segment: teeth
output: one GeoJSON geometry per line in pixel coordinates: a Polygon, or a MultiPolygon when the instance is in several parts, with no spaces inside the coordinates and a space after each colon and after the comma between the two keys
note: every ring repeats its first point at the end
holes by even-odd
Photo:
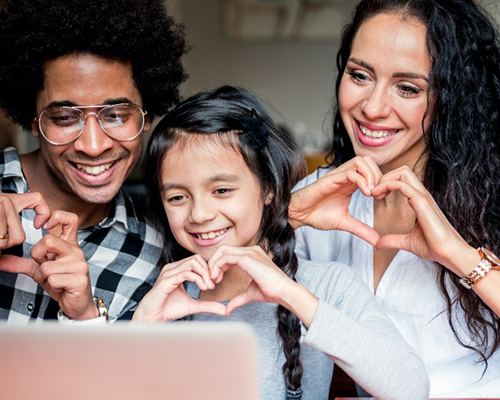
{"type": "Polygon", "coordinates": [[[76,164],[77,168],[82,171],[83,171],[88,174],[96,176],[101,174],[105,171],[109,169],[113,164],[114,163],[107,163],[109,164],[105,164],[98,166],[92,167],[79,164],[76,164]]]}
{"type": "Polygon", "coordinates": [[[398,130],[390,131],[372,131],[368,129],[364,126],[363,125],[359,125],[359,127],[362,133],[367,136],[373,138],[386,138],[391,136],[397,133],[398,130]]]}
{"type": "Polygon", "coordinates": [[[194,235],[199,239],[203,239],[205,240],[212,239],[223,234],[227,231],[227,228],[219,231],[214,231],[206,233],[196,234],[194,235]]]}

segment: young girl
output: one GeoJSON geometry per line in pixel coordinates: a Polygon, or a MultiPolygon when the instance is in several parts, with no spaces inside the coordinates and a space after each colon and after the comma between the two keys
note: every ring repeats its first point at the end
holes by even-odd
{"type": "Polygon", "coordinates": [[[134,315],[134,321],[170,321],[193,315],[194,320],[243,321],[253,325],[258,341],[258,359],[262,399],[294,398],[327,399],[334,361],[374,396],[386,399],[426,399],[428,392],[428,378],[421,362],[402,339],[371,293],[349,268],[337,263],[325,264],[299,261],[294,254],[294,231],[287,221],[290,191],[304,172],[302,157],[290,138],[278,129],[256,98],[247,92],[224,86],[214,92],[199,94],[180,104],[162,120],[151,137],[147,154],[147,181],[154,221],[164,238],[164,267],[154,288],[145,296],[134,315]]]}
{"type": "Polygon", "coordinates": [[[369,286],[404,337],[425,363],[431,380],[431,397],[497,397],[500,393],[500,282],[499,261],[493,254],[500,254],[500,198],[499,183],[500,159],[500,53],[495,28],[472,0],[363,0],[358,5],[352,21],[345,29],[337,59],[339,71],[336,87],[338,106],[335,113],[333,159],[329,168],[322,168],[302,182],[301,186],[310,185],[295,193],[289,213],[294,226],[308,225],[322,230],[305,227],[297,230],[298,256],[317,262],[337,261],[350,265],[369,286]],[[340,230],[353,232],[365,240],[340,230]]]}

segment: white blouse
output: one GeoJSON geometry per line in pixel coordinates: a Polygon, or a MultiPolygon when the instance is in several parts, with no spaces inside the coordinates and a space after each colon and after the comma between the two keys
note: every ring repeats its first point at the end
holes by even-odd
{"type": "MultiPolygon", "coordinates": [[[[496,351],[488,362],[488,370],[483,374],[485,363],[478,363],[479,358],[477,354],[459,345],[453,334],[447,319],[446,305],[437,281],[438,266],[432,262],[428,262],[406,251],[399,250],[379,282],[375,295],[405,339],[423,360],[429,373],[431,384],[430,397],[500,397],[500,351],[496,351]]],[[[352,267],[373,292],[373,246],[354,235],[343,231],[322,231],[307,227],[297,229],[297,253],[299,257],[315,261],[338,261],[352,267]]],[[[373,228],[373,198],[364,196],[359,190],[353,194],[349,207],[351,215],[373,228]]],[[[311,183],[330,170],[319,169],[299,183],[297,189],[311,183]]],[[[456,319],[459,335],[467,340],[467,331],[459,329],[465,326],[462,313],[457,313],[456,319]]]]}

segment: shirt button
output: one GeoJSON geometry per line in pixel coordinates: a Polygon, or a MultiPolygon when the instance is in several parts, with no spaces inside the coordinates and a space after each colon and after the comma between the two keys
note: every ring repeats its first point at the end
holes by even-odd
{"type": "Polygon", "coordinates": [[[33,311],[34,307],[33,303],[29,303],[27,306],[28,311],[31,312],[33,311]]]}

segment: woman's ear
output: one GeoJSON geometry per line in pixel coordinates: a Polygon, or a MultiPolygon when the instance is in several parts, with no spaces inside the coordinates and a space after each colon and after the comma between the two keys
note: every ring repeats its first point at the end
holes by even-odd
{"type": "Polygon", "coordinates": [[[266,206],[271,204],[272,200],[273,200],[274,194],[272,192],[268,192],[266,195],[265,200],[265,204],[266,206]]]}

